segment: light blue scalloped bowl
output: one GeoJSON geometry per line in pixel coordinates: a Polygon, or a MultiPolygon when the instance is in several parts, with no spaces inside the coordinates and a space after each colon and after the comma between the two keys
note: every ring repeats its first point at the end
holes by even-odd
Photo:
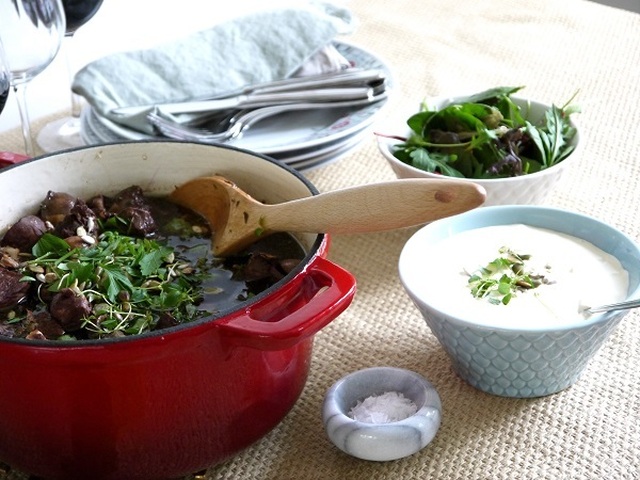
{"type": "MultiPolygon", "coordinates": [[[[617,326],[627,311],[619,311],[593,315],[587,319],[561,325],[556,328],[526,328],[515,325],[511,328],[492,327],[457,315],[454,304],[444,308],[434,308],[427,294],[417,295],[419,276],[411,273],[422,254],[441,240],[468,230],[495,225],[523,224],[550,229],[584,239],[617,258],[629,274],[628,299],[640,297],[640,249],[637,243],[621,231],[594,218],[565,210],[538,206],[515,205],[486,207],[434,222],[420,229],[408,240],[401,253],[399,261],[400,279],[408,295],[424,317],[427,324],[452,361],[454,369],[463,379],[480,390],[500,396],[522,398],[540,397],[558,392],[575,383],[589,362],[617,326]]],[[[438,275],[435,271],[425,271],[423,275],[438,275]]]]}

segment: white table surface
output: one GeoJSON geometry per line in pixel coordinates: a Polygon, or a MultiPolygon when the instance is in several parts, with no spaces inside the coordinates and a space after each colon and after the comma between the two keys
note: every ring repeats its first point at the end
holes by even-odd
{"type": "MultiPolygon", "coordinates": [[[[102,7],[90,21],[78,30],[68,50],[74,71],[91,61],[114,52],[148,48],[212,26],[216,24],[261,8],[272,7],[288,3],[295,3],[295,0],[272,0],[265,2],[258,0],[236,0],[222,8],[216,0],[182,0],[169,2],[153,0],[104,0],[102,7]]],[[[28,85],[27,98],[29,113],[32,120],[70,107],[70,94],[65,45],[55,60],[28,85]]],[[[15,98],[10,94],[6,107],[0,115],[0,132],[19,126],[20,118],[15,98]]]]}
{"type": "MultiPolygon", "coordinates": [[[[49,67],[29,84],[27,96],[29,112],[32,120],[60,111],[70,106],[69,77],[67,63],[67,52],[74,71],[91,61],[111,53],[150,47],[233,18],[263,8],[271,8],[286,4],[300,4],[303,0],[235,0],[222,6],[215,0],[182,0],[169,2],[153,0],[104,0],[102,7],[90,21],[78,30],[71,46],[66,45],[49,67]]],[[[11,95],[4,110],[0,115],[0,132],[20,126],[20,119],[16,102],[11,95]]],[[[640,11],[639,0],[596,0],[605,4],[640,11]]],[[[349,0],[342,0],[343,4],[349,5],[349,0]]],[[[341,0],[332,0],[337,4],[341,0]]]]}

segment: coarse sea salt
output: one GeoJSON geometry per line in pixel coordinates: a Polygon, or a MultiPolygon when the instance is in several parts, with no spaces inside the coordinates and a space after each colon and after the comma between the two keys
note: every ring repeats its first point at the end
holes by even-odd
{"type": "Polygon", "coordinates": [[[380,395],[373,395],[357,403],[349,412],[349,416],[355,420],[366,423],[388,423],[402,420],[418,412],[415,404],[401,393],[393,392],[386,392],[380,395]]]}

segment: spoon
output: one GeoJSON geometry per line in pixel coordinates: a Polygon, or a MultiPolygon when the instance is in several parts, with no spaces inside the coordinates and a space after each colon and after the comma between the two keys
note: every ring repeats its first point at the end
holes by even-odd
{"type": "Polygon", "coordinates": [[[472,209],[482,204],[486,196],[485,188],[470,182],[445,179],[407,179],[371,184],[323,193],[278,204],[266,205],[254,199],[225,177],[213,176],[196,178],[176,188],[169,197],[172,201],[200,213],[208,220],[213,232],[212,247],[214,254],[222,256],[236,252],[256,241],[262,236],[277,231],[339,234],[344,233],[361,233],[387,230],[426,223],[472,209]]]}
{"type": "Polygon", "coordinates": [[[632,300],[621,302],[605,305],[594,307],[590,307],[585,310],[586,313],[590,314],[602,312],[616,311],[620,310],[631,309],[640,307],[640,298],[632,300]]]}

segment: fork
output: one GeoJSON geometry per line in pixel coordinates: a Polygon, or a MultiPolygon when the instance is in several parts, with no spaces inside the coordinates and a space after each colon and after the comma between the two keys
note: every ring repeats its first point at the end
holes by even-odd
{"type": "Polygon", "coordinates": [[[314,109],[341,108],[366,105],[378,102],[388,97],[385,91],[368,99],[319,103],[307,102],[268,106],[249,110],[242,110],[228,117],[219,124],[215,130],[185,125],[172,119],[170,115],[164,114],[157,108],[147,115],[147,120],[164,136],[179,140],[194,141],[206,143],[218,143],[228,141],[239,137],[249,128],[264,119],[284,112],[314,109]]]}

